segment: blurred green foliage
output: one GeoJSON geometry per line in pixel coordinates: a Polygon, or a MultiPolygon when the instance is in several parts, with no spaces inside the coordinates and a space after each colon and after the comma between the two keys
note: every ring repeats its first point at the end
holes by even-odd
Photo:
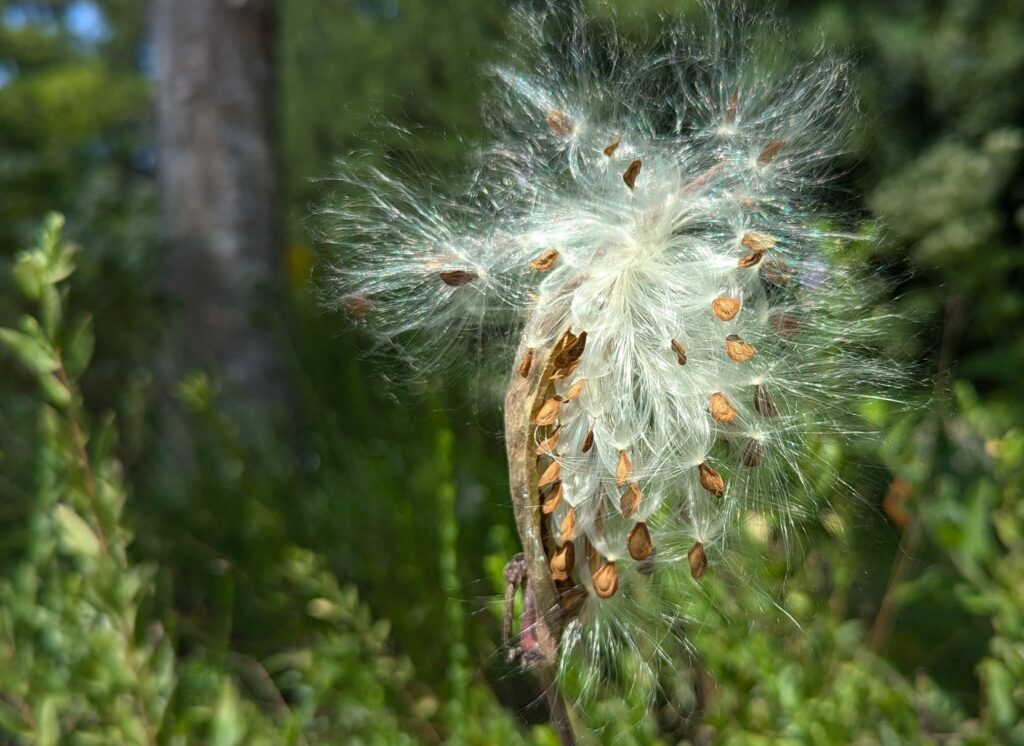
{"type": "MultiPolygon", "coordinates": [[[[428,382],[413,392],[391,383],[393,371],[361,357],[362,341],[319,312],[306,284],[313,256],[304,219],[334,158],[370,141],[388,155],[448,174],[482,133],[477,103],[506,22],[502,4],[401,0],[281,0],[279,45],[280,123],[289,241],[281,271],[293,288],[287,313],[268,313],[291,379],[297,413],[293,424],[236,422],[214,376],[195,373],[168,390],[155,383],[157,346],[169,306],[160,293],[161,244],[153,179],[152,85],[144,4],[125,0],[0,1],[0,255],[7,267],[0,284],[0,741],[15,743],[554,743],[534,681],[506,665],[499,649],[501,566],[516,551],[497,412],[462,392],[460,382],[428,382]],[[57,218],[43,219],[51,207],[68,214],[65,241],[57,218]],[[101,20],[82,26],[83,5],[101,20]]],[[[1024,97],[1024,7],[1012,0],[790,1],[777,6],[796,25],[804,51],[824,40],[851,52],[859,71],[863,118],[841,186],[863,197],[861,215],[881,236],[850,249],[894,288],[887,300],[907,321],[892,332],[910,349],[905,362],[921,383],[912,408],[872,404],[863,415],[882,435],[866,442],[821,441],[816,450],[856,495],[801,527],[787,554],[776,526],[754,526],[733,567],[677,589],[686,618],[676,666],[627,690],[593,692],[579,715],[595,743],[1024,743],[1024,407],[1018,389],[1024,362],[1024,97]]],[[[693,3],[653,0],[620,6],[627,29],[640,35],[663,12],[692,11],[693,3]]],[[[636,672],[623,660],[608,680],[632,681],[636,672]]]]}

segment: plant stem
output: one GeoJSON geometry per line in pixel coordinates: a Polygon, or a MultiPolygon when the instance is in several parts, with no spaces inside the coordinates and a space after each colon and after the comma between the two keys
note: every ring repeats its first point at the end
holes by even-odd
{"type": "MultiPolygon", "coordinates": [[[[951,371],[963,332],[965,321],[963,302],[957,294],[946,302],[944,324],[933,394],[933,406],[931,416],[931,436],[927,439],[922,455],[930,464],[927,488],[921,495],[932,494],[938,477],[936,458],[938,443],[943,424],[949,415],[948,408],[951,371]]],[[[903,533],[897,551],[898,556],[870,632],[869,649],[876,653],[881,653],[890,638],[898,609],[895,600],[895,593],[910,574],[914,560],[914,555],[924,537],[924,528],[919,516],[915,515],[903,533]]]]}
{"type": "Polygon", "coordinates": [[[549,710],[549,716],[552,724],[558,736],[561,746],[576,746],[576,740],[569,712],[564,698],[554,678],[547,669],[539,669],[538,678],[544,690],[549,710]]]}
{"type": "Polygon", "coordinates": [[[523,593],[532,593],[536,614],[530,628],[536,639],[540,660],[533,664],[548,701],[551,722],[563,746],[574,746],[576,741],[568,708],[552,674],[557,668],[557,657],[562,621],[555,588],[551,578],[542,535],[537,472],[537,459],[534,449],[532,420],[550,385],[549,351],[536,351],[527,376],[515,373],[506,394],[504,416],[511,495],[529,583],[523,593]]]}

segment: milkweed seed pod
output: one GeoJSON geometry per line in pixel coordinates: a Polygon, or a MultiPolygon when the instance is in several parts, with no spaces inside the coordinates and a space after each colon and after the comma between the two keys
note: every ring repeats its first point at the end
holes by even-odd
{"type": "Polygon", "coordinates": [[[847,134],[853,107],[844,65],[823,52],[796,68],[776,58],[786,46],[784,34],[766,18],[744,18],[739,3],[710,11],[700,30],[677,27],[642,49],[595,26],[574,6],[519,17],[522,51],[496,73],[497,92],[485,109],[493,140],[479,155],[466,192],[447,198],[430,183],[420,189],[377,171],[345,175],[362,195],[331,209],[343,237],[334,291],[343,308],[354,304],[380,339],[406,349],[428,349],[424,365],[465,359],[460,342],[486,346],[485,358],[501,360],[511,380],[506,415],[515,492],[519,468],[527,511],[518,518],[524,541],[538,547],[530,578],[550,607],[563,598],[559,654],[601,655],[636,646],[638,624],[674,618],[671,592],[713,581],[749,515],[766,517],[784,533],[817,507],[802,466],[812,437],[847,432],[843,417],[853,403],[897,375],[869,351],[872,336],[885,328],[885,313],[872,312],[864,284],[842,255],[850,237],[829,229],[839,217],[823,208],[828,171],[847,134]]]}

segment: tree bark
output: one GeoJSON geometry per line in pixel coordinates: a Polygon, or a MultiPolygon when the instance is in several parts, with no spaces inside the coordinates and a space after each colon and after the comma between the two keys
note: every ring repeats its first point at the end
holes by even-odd
{"type": "Polygon", "coordinates": [[[275,7],[273,0],[153,0],[153,37],[157,67],[158,170],[163,193],[169,252],[167,285],[181,307],[170,353],[175,370],[183,363],[205,367],[222,380],[241,389],[243,399],[273,400],[281,387],[271,343],[252,316],[257,301],[273,289],[279,244],[277,167],[275,154],[274,57],[275,7]]]}

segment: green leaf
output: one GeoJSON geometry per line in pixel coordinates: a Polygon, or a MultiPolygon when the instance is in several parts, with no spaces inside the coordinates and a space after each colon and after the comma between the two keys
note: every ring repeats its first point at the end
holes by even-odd
{"type": "Polygon", "coordinates": [[[340,616],[338,606],[328,599],[321,597],[310,599],[306,607],[307,614],[317,619],[328,621],[337,620],[340,616]]]}
{"type": "Polygon", "coordinates": [[[57,235],[63,228],[65,224],[65,216],[60,212],[55,210],[47,213],[44,219],[43,231],[48,235],[57,235]]]}
{"type": "Polygon", "coordinates": [[[37,373],[48,373],[55,370],[60,366],[55,353],[50,344],[34,336],[8,328],[0,328],[0,344],[8,349],[24,366],[37,373]]]}
{"type": "Polygon", "coordinates": [[[39,315],[42,321],[42,327],[47,338],[53,339],[63,320],[63,304],[61,295],[53,285],[47,284],[42,287],[39,299],[40,313],[39,315]]]}
{"type": "Polygon", "coordinates": [[[205,373],[199,372],[193,372],[182,378],[177,385],[177,398],[193,413],[197,414],[210,408],[213,404],[216,397],[216,384],[209,379],[205,373]]]}
{"type": "Polygon", "coordinates": [[[241,742],[244,732],[244,727],[239,710],[237,695],[230,684],[226,683],[222,686],[219,699],[215,708],[211,731],[211,743],[215,746],[233,746],[241,742]]]}
{"type": "Polygon", "coordinates": [[[46,263],[45,257],[38,252],[22,252],[17,258],[15,265],[11,271],[17,285],[24,296],[31,300],[38,300],[45,281],[46,263]]]}
{"type": "Polygon", "coordinates": [[[50,284],[57,284],[71,275],[75,269],[75,256],[78,250],[75,246],[67,244],[61,244],[55,253],[47,270],[46,277],[46,281],[50,284]]]}
{"type": "Polygon", "coordinates": [[[58,247],[60,234],[65,224],[65,218],[60,212],[49,212],[46,217],[38,239],[38,250],[52,258],[58,247]]]}
{"type": "Polygon", "coordinates": [[[66,372],[72,380],[76,380],[87,369],[93,355],[95,339],[91,315],[87,315],[80,318],[69,331],[63,353],[63,358],[66,372]]]}
{"type": "Polygon", "coordinates": [[[66,407],[72,402],[73,396],[72,392],[65,383],[52,373],[46,372],[42,372],[37,374],[37,380],[41,390],[46,399],[55,406],[62,408],[66,407]]]}
{"type": "Polygon", "coordinates": [[[36,708],[35,717],[37,725],[36,734],[38,746],[56,746],[60,735],[60,728],[56,703],[53,697],[45,697],[36,708]]]}
{"type": "Polygon", "coordinates": [[[113,413],[109,412],[102,416],[90,439],[93,459],[95,463],[102,463],[114,457],[114,451],[117,445],[118,435],[116,424],[116,419],[113,413]]]}
{"type": "Polygon", "coordinates": [[[1015,679],[1001,662],[992,658],[987,658],[980,664],[980,675],[985,685],[986,701],[988,712],[988,717],[997,727],[1004,728],[1012,726],[1017,720],[1020,714],[1014,700],[1015,679]]]}
{"type": "Polygon", "coordinates": [[[94,558],[100,554],[101,546],[99,539],[85,520],[69,506],[62,503],[56,507],[56,518],[60,531],[62,544],[70,553],[80,556],[94,558]]]}

